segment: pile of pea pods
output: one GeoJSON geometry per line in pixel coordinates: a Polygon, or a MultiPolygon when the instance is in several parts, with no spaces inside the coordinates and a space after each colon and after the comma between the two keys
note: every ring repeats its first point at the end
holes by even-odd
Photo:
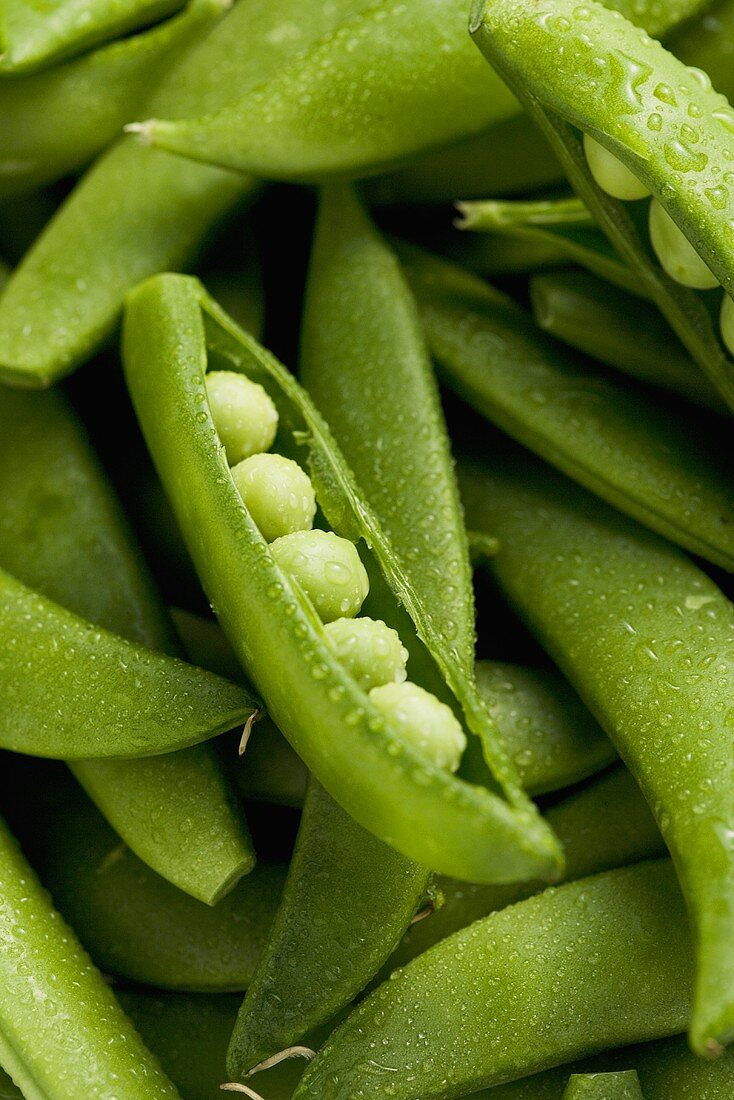
{"type": "Polygon", "coordinates": [[[0,0],[0,881],[0,1100],[498,1100],[734,1100],[734,472],[729,429],[734,400],[734,0],[28,0],[0,0]]]}

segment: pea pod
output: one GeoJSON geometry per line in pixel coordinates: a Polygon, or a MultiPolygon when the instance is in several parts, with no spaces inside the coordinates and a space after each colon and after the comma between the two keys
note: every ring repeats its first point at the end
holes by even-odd
{"type": "Polygon", "coordinates": [[[312,782],[307,794],[304,816],[289,874],[284,899],[270,935],[266,951],[238,1015],[228,1052],[227,1064],[230,1077],[241,1080],[250,1069],[285,1048],[302,1040],[307,1032],[330,1019],[364,987],[392,951],[428,893],[430,873],[394,851],[353,822],[318,784],[312,782]]]}
{"type": "Polygon", "coordinates": [[[502,470],[467,464],[461,478],[466,504],[478,522],[500,535],[502,548],[492,563],[492,571],[512,602],[606,730],[643,790],[674,859],[691,916],[697,951],[697,978],[691,1036],[695,1050],[714,1054],[731,1039],[734,1016],[734,956],[730,932],[734,918],[734,853],[728,839],[732,813],[730,703],[734,666],[731,644],[734,608],[713,582],[680,552],[541,465],[512,454],[513,474],[503,462],[502,470]]]}
{"type": "MultiPolygon", "coordinates": [[[[0,397],[0,563],[20,579],[89,620],[107,626],[144,645],[178,654],[171,628],[113,496],[70,409],[58,394],[31,395],[7,390],[0,397]]],[[[152,867],[179,887],[211,903],[252,866],[254,857],[246,830],[209,748],[201,747],[155,759],[116,761],[77,761],[71,768],[119,834],[152,867]]]]}
{"type": "MultiPolygon", "coordinates": [[[[139,126],[143,139],[172,152],[270,178],[311,180],[334,174],[364,176],[383,169],[411,155],[469,137],[518,113],[517,103],[497,75],[481,71],[466,37],[465,13],[450,0],[411,1],[365,4],[303,55],[258,87],[233,83],[228,101],[215,111],[201,111],[198,118],[172,120],[159,116],[139,126]]],[[[620,5],[654,33],[666,28],[701,8],[699,0],[685,0],[664,13],[654,3],[641,9],[622,0],[620,5]]]]}
{"type": "Polygon", "coordinates": [[[168,752],[202,742],[248,719],[257,705],[244,689],[175,658],[162,655],[96,626],[69,612],[0,570],[0,691],[6,701],[0,726],[0,745],[13,751],[62,759],[145,756],[168,752]]]}
{"type": "Polygon", "coordinates": [[[583,1073],[571,1075],[568,1085],[563,1095],[563,1100],[643,1100],[639,1079],[636,1070],[625,1070],[600,1073],[583,1073]]]}
{"type": "MultiPolygon", "coordinates": [[[[571,793],[547,810],[546,818],[563,845],[566,862],[566,879],[570,881],[631,863],[665,855],[665,845],[637,785],[625,769],[615,768],[579,790],[571,793]]],[[[479,919],[537,893],[543,886],[538,883],[525,883],[506,886],[485,886],[461,882],[440,875],[435,885],[444,902],[429,917],[412,925],[389,961],[390,970],[402,966],[451,934],[479,919]]]]}
{"type": "Polygon", "coordinates": [[[524,312],[513,301],[468,274],[425,255],[410,252],[406,270],[418,300],[428,338],[446,381],[483,415],[601,497],[691,551],[730,570],[734,567],[734,522],[734,505],[729,476],[718,452],[695,435],[687,419],[600,375],[590,375],[586,365],[536,331],[524,312]]]}
{"type": "Polygon", "coordinates": [[[320,783],[360,824],[419,863],[479,880],[554,873],[558,851],[546,829],[525,805],[510,805],[495,794],[464,782],[428,762],[394,733],[334,655],[320,626],[276,563],[235,489],[206,404],[204,376],[208,362],[223,363],[265,386],[280,415],[277,451],[287,456],[306,452],[320,506],[336,533],[368,540],[379,566],[409,609],[415,596],[385,536],[353,484],[351,476],[323,421],[290,374],[216,308],[193,279],[168,275],[151,280],[130,296],[124,331],[125,372],[138,417],[209,598],[236,653],[261,690],[273,718],[320,783]],[[431,830],[415,829],[416,820],[432,821],[431,830]]]}
{"type": "Polygon", "coordinates": [[[95,51],[44,72],[0,83],[0,113],[3,118],[3,144],[0,153],[0,196],[4,197],[45,185],[86,165],[108,144],[116,140],[131,111],[143,103],[179,54],[194,42],[223,11],[227,0],[193,0],[182,13],[142,33],[100,47],[95,51]]]}
{"type": "Polygon", "coordinates": [[[107,972],[135,982],[166,989],[197,991],[243,991],[250,982],[276,912],[285,876],[285,867],[263,861],[224,898],[211,907],[181,892],[142,863],[110,828],[92,804],[56,768],[32,771],[20,789],[30,794],[41,792],[45,813],[19,827],[35,864],[57,907],[72,926],[97,965],[107,972]]]}
{"type": "Polygon", "coordinates": [[[477,45],[515,91],[554,149],[572,183],[623,260],[635,274],[643,291],[660,309],[691,354],[729,404],[734,404],[734,366],[723,350],[705,300],[665,272],[650,255],[650,236],[629,203],[612,197],[599,187],[587,162],[579,130],[593,139],[604,154],[609,153],[656,198],[663,217],[670,215],[673,236],[679,228],[698,259],[728,291],[734,292],[730,223],[734,206],[728,159],[734,155],[734,113],[725,98],[712,90],[708,76],[692,70],[629,22],[596,3],[580,8],[571,0],[554,0],[542,25],[534,5],[479,1],[474,8],[470,26],[477,45]]]}
{"type": "Polygon", "coordinates": [[[96,0],[92,10],[86,0],[64,0],[54,3],[51,10],[44,10],[30,0],[4,0],[0,12],[0,73],[17,73],[47,66],[67,56],[80,53],[101,42],[118,37],[169,14],[181,5],[181,0],[96,0]]]}
{"type": "Polygon", "coordinates": [[[376,1094],[398,1100],[446,1100],[476,1089],[493,1086],[611,1047],[675,1033],[683,1026],[690,1006],[691,950],[684,907],[671,865],[667,861],[637,865],[558,887],[477,922],[427,951],[371,994],[332,1035],[307,1070],[294,1096],[299,1100],[359,1100],[376,1094]]]}
{"type": "Polygon", "coordinates": [[[0,876],[3,898],[1,932],[5,948],[0,956],[0,1062],[29,1100],[79,1100],[81,1096],[100,1100],[114,1096],[122,1100],[176,1100],[178,1093],[165,1077],[123,1013],[101,975],[93,967],[71,930],[64,925],[3,822],[0,826],[0,876]]]}
{"type": "Polygon", "coordinates": [[[716,391],[688,354],[662,317],[639,299],[589,274],[577,270],[535,275],[529,284],[534,317],[540,327],[562,341],[608,365],[652,385],[678,393],[694,403],[718,412],[726,411],[726,407],[716,391]]]}

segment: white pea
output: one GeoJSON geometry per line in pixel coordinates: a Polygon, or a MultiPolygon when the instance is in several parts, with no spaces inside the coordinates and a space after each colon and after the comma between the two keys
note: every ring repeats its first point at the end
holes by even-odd
{"type": "Polygon", "coordinates": [[[368,695],[375,706],[391,723],[407,742],[438,766],[453,772],[457,770],[466,745],[466,736],[452,710],[433,695],[410,681],[393,683],[373,688],[368,695]]]}
{"type": "Polygon", "coordinates": [[[727,292],[723,298],[720,316],[720,327],[722,340],[730,354],[734,355],[734,302],[727,292]]]}
{"type": "Polygon", "coordinates": [[[310,599],[323,622],[328,623],[338,618],[356,616],[369,591],[368,577],[354,544],[334,533],[317,530],[300,531],[280,537],[272,543],[270,549],[282,569],[297,582],[310,599]]]}
{"type": "Polygon", "coordinates": [[[651,193],[649,189],[622,161],[586,133],[583,140],[585,154],[590,171],[599,187],[614,198],[626,201],[638,200],[647,197],[651,193]]]}
{"type": "Polygon", "coordinates": [[[684,286],[696,289],[712,289],[718,285],[718,280],[667,212],[657,200],[653,199],[650,205],[649,216],[649,229],[652,246],[659,261],[665,272],[673,279],[684,286]]]}
{"type": "Polygon", "coordinates": [[[403,682],[406,678],[406,665],[408,653],[395,630],[387,626],[383,621],[360,616],[360,618],[340,618],[328,624],[325,629],[328,640],[337,657],[365,692],[379,685],[403,682]]]}
{"type": "Polygon", "coordinates": [[[269,450],[275,440],[278,424],[278,413],[272,400],[261,385],[234,371],[211,371],[206,376],[206,389],[211,412],[218,435],[225,449],[228,462],[231,466],[254,454],[269,450]]]}
{"type": "Polygon", "coordinates": [[[281,455],[270,453],[263,453],[250,456],[232,468],[231,475],[242,499],[263,536],[269,542],[288,534],[311,529],[316,509],[315,495],[310,478],[296,462],[281,455]]]}

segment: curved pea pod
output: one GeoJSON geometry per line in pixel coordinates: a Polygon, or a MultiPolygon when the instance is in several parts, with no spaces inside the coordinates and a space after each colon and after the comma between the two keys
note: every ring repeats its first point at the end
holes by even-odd
{"type": "MultiPolygon", "coordinates": [[[[364,177],[419,152],[461,140],[518,113],[517,102],[496,74],[483,72],[468,47],[464,12],[449,0],[410,0],[406,3],[360,4],[359,10],[290,65],[256,88],[233,83],[229,101],[216,112],[199,112],[200,117],[171,122],[161,116],[140,125],[145,140],[173,152],[270,178],[310,180],[336,174],[364,177]]],[[[701,9],[700,0],[686,0],[663,13],[657,3],[640,7],[622,0],[621,7],[654,32],[676,24],[680,19],[701,9]]]]}
{"type": "Polygon", "coordinates": [[[563,1100],[644,1100],[636,1070],[626,1070],[595,1073],[584,1073],[572,1074],[563,1095],[563,1100]]]}
{"type": "MultiPolygon", "coordinates": [[[[617,767],[579,790],[571,793],[547,810],[546,817],[563,846],[566,863],[565,878],[569,881],[665,854],[665,845],[639,789],[626,769],[617,767]]],[[[389,962],[390,969],[402,966],[448,936],[477,920],[533,895],[544,888],[539,882],[497,886],[486,886],[461,882],[440,875],[435,886],[444,901],[430,916],[412,925],[389,962]]]]}
{"type": "Polygon", "coordinates": [[[470,28],[478,46],[519,97],[552,146],[572,184],[625,263],[633,270],[644,293],[658,306],[693,357],[729,404],[734,404],[734,365],[722,348],[706,300],[669,277],[651,256],[648,231],[630,205],[606,194],[594,180],[586,161],[579,130],[588,135],[625,165],[649,189],[726,291],[734,291],[731,238],[734,198],[729,160],[734,156],[734,112],[722,95],[713,91],[706,75],[687,66],[623,17],[594,2],[579,7],[573,0],[553,0],[542,21],[532,1],[478,0],[473,9],[470,28]]]}
{"type": "Polygon", "coordinates": [[[75,615],[0,570],[0,690],[5,701],[0,728],[0,745],[17,752],[61,759],[146,756],[169,752],[204,741],[248,719],[258,705],[243,688],[180,660],[157,653],[103,629],[75,615]]]}
{"type": "Polygon", "coordinates": [[[275,561],[236,491],[206,403],[204,375],[209,362],[242,372],[265,387],[280,413],[277,453],[300,457],[310,468],[320,506],[336,533],[370,542],[375,561],[408,609],[416,599],[382,530],[355,487],[349,471],[321,417],[289,372],[218,310],[196,281],[179,275],[153,278],[130,295],[124,329],[125,373],[141,425],[210,600],[237,655],[262,692],[270,714],[317,779],[357,822],[417,862],[476,880],[553,874],[559,857],[553,839],[527,802],[509,804],[493,792],[468,783],[429,763],[399,738],[334,656],[321,627],[275,561]],[[430,829],[417,829],[415,822],[431,822],[430,829]]]}
{"type": "Polygon", "coordinates": [[[714,87],[730,100],[734,97],[734,79],[730,55],[732,36],[734,32],[734,4],[729,0],[720,0],[710,10],[706,10],[675,28],[666,41],[667,48],[688,65],[704,71],[710,78],[714,87]]]}
{"type": "Polygon", "coordinates": [[[458,1097],[475,1089],[498,1085],[606,1048],[676,1033],[683,1025],[690,1005],[691,953],[685,910],[670,863],[665,861],[637,865],[558,887],[477,922],[440,943],[396,973],[367,998],[334,1033],[307,1070],[295,1095],[300,1100],[357,1100],[376,1095],[405,1100],[458,1097]]]}
{"type": "Polygon", "coordinates": [[[734,853],[730,841],[734,795],[731,768],[731,687],[734,680],[734,608],[718,588],[685,555],[539,464],[512,453],[513,473],[500,458],[503,469],[467,464],[461,471],[465,500],[479,527],[486,525],[501,538],[502,548],[492,562],[492,571],[509,598],[604,727],[643,790],[674,859],[691,916],[697,951],[697,979],[691,1035],[695,1050],[715,1054],[731,1037],[734,1024],[734,955],[731,932],[734,915],[734,853]]]}
{"type": "Polygon", "coordinates": [[[619,509],[687,549],[731,571],[734,567],[734,500],[729,473],[714,445],[707,445],[683,414],[665,408],[603,375],[590,375],[586,364],[536,330],[523,310],[486,283],[427,255],[410,252],[406,270],[418,300],[428,339],[446,382],[479,411],[506,432],[619,509]]]}
{"type": "Polygon", "coordinates": [[[249,985],[279,903],[286,868],[262,861],[228,895],[211,907],[186,895],[143,864],[117,836],[86,797],[51,771],[37,776],[49,811],[42,819],[24,826],[35,865],[58,907],[102,970],[136,982],[161,988],[195,991],[241,991],[249,985]]]}
{"type": "Polygon", "coordinates": [[[123,1013],[106,983],[90,962],[71,930],[65,926],[4,824],[0,822],[0,878],[3,900],[0,928],[4,949],[0,955],[0,1062],[27,1098],[42,1100],[79,1100],[80,1096],[103,1100],[114,1095],[121,1100],[176,1100],[178,1093],[165,1077],[123,1013]]]}
{"type": "MultiPolygon", "coordinates": [[[[75,418],[58,393],[28,394],[7,390],[0,395],[0,563],[21,579],[90,621],[115,629],[136,642],[177,655],[173,632],[114,497],[75,418]]],[[[78,760],[71,769],[125,842],[157,872],[202,901],[213,902],[253,865],[254,855],[244,822],[210,748],[202,746],[163,757],[122,761],[78,760]]]]}
{"type": "Polygon", "coordinates": [[[431,873],[383,844],[346,815],[317,782],[310,783],[302,821],[281,907],[272,929],[264,955],[238,1015],[229,1048],[227,1064],[230,1077],[242,1079],[251,1068],[304,1038],[305,1034],[331,1018],[363,989],[392,951],[427,895],[431,873]]]}
{"type": "Polygon", "coordinates": [[[669,327],[662,316],[637,298],[590,274],[578,270],[538,274],[530,279],[530,295],[535,321],[544,331],[605,364],[654,386],[680,394],[697,405],[719,412],[726,412],[726,406],[716,391],[669,327]]]}
{"type": "Polygon", "coordinates": [[[224,10],[228,0],[193,0],[184,12],[142,33],[117,41],[44,72],[21,78],[0,82],[0,113],[3,119],[3,141],[0,153],[0,197],[43,186],[84,166],[108,144],[117,138],[129,115],[141,106],[178,55],[195,41],[224,10]]]}
{"type": "Polygon", "coordinates": [[[150,24],[181,7],[181,0],[95,0],[93,7],[85,0],[65,0],[41,7],[32,0],[4,0],[0,10],[0,74],[15,74],[49,66],[68,56],[80,53],[102,42],[125,35],[136,28],[150,24]]]}

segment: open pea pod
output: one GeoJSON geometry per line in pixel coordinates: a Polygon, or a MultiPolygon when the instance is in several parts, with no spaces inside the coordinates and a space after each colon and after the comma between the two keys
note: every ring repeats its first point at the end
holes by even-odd
{"type": "MultiPolygon", "coordinates": [[[[74,414],[58,393],[30,394],[5,389],[0,395],[0,564],[20,580],[93,623],[100,624],[146,646],[180,655],[171,624],[164,612],[121,511],[74,414]]],[[[209,746],[197,746],[179,753],[134,760],[78,760],[70,767],[124,841],[162,876],[203,901],[213,902],[253,865],[254,855],[242,817],[209,746]]]]}
{"type": "Polygon", "coordinates": [[[734,494],[728,469],[714,439],[709,445],[681,411],[660,408],[657,403],[604,375],[589,373],[588,364],[539,332],[525,312],[510,299],[469,273],[413,250],[407,256],[406,271],[417,298],[428,339],[445,381],[475,408],[509,434],[610,503],[681,546],[731,571],[734,567],[734,494]]]}
{"type": "Polygon", "coordinates": [[[276,562],[235,488],[206,400],[205,375],[208,364],[242,372],[265,387],[279,412],[278,453],[301,456],[309,464],[320,507],[336,533],[369,543],[375,562],[405,605],[412,609],[417,599],[379,525],[355,487],[351,475],[324,422],[298,384],[279,363],[224,315],[193,278],[163,275],[147,282],[130,295],[124,329],[125,370],[132,399],[154,460],[178,518],[206,592],[236,653],[260,690],[272,716],[317,779],[360,824],[419,863],[479,881],[554,874],[558,866],[558,851],[550,833],[522,794],[511,790],[512,803],[493,792],[466,782],[431,764],[398,736],[335,657],[320,624],[276,562]]]}
{"type": "Polygon", "coordinates": [[[54,0],[49,4],[40,5],[32,0],[2,0],[0,7],[0,74],[14,74],[48,66],[65,57],[80,53],[99,43],[124,35],[137,28],[154,22],[182,6],[182,0],[93,0],[54,0]]]}
{"type": "Polygon", "coordinates": [[[329,1020],[364,988],[390,954],[428,894],[430,873],[372,836],[346,814],[316,782],[310,782],[302,822],[281,905],[262,960],[240,1010],[228,1050],[227,1065],[231,1078],[241,1079],[258,1064],[303,1039],[306,1033],[329,1020]]]}
{"type": "MultiPolygon", "coordinates": [[[[611,770],[580,789],[571,793],[547,810],[546,818],[563,845],[566,862],[565,880],[570,881],[628,864],[665,855],[665,845],[640,790],[626,769],[620,767],[611,770]]],[[[448,936],[479,919],[533,895],[544,888],[539,882],[494,886],[471,884],[439,876],[435,887],[443,903],[424,919],[411,925],[383,973],[386,978],[391,970],[405,964],[448,936]]]]}
{"type": "Polygon", "coordinates": [[[477,524],[497,533],[503,546],[490,567],[506,594],[604,727],[643,790],[674,859],[691,917],[697,951],[697,979],[690,1038],[696,1051],[716,1054],[734,1035],[734,954],[731,931],[734,914],[734,850],[730,842],[734,793],[731,768],[731,693],[734,682],[734,606],[705,574],[681,552],[527,456],[503,451],[491,463],[464,464],[461,478],[465,501],[477,524]]]}
{"type": "Polygon", "coordinates": [[[572,270],[538,274],[531,277],[529,289],[535,322],[546,332],[603,363],[647,383],[679,394],[697,405],[719,412],[727,412],[724,402],[659,313],[650,309],[649,304],[586,272],[572,270]]]}
{"type": "Polygon", "coordinates": [[[183,12],[139,34],[102,46],[90,53],[38,74],[0,82],[0,115],[3,119],[3,139],[0,151],[0,196],[4,197],[45,185],[84,166],[119,134],[124,124],[146,99],[178,55],[194,42],[224,11],[228,0],[193,0],[183,12]]]}
{"type": "MultiPolygon", "coordinates": [[[[361,4],[361,9],[297,59],[257,87],[234,81],[228,102],[215,111],[199,111],[196,118],[171,120],[161,115],[139,126],[145,140],[174,153],[271,178],[309,180],[335,175],[366,176],[412,155],[481,133],[486,127],[518,114],[517,101],[495,73],[482,72],[468,44],[464,10],[452,0],[411,0],[400,2],[361,4]]],[[[658,3],[637,5],[621,0],[620,6],[653,33],[661,32],[704,7],[699,0],[685,0],[662,9],[658,3]]]]}
{"type": "Polygon", "coordinates": [[[600,1050],[675,1033],[683,1026],[690,1006],[691,948],[684,905],[669,861],[662,861],[616,870],[556,888],[481,920],[430,949],[378,988],[340,1025],[310,1065],[294,1095],[300,1100],[344,1100],[378,1095],[397,1100],[440,1100],[513,1080],[600,1050]]]}
{"type": "Polygon", "coordinates": [[[0,1062],[28,1100],[77,1100],[81,1097],[105,1100],[113,1096],[122,1100],[176,1100],[178,1095],[123,1013],[108,985],[53,907],[4,823],[0,823],[0,878],[3,900],[0,927],[4,948],[0,956],[0,1062]]]}
{"type": "Polygon", "coordinates": [[[258,705],[245,689],[178,659],[160,654],[101,628],[72,613],[0,570],[0,692],[5,700],[0,725],[0,747],[18,752],[61,759],[146,756],[169,752],[202,742],[238,725],[252,715],[258,705]]]}
{"type": "Polygon", "coordinates": [[[249,985],[278,906],[285,876],[285,866],[263,861],[216,904],[209,906],[183,893],[142,863],[111,829],[88,799],[55,767],[46,766],[31,773],[21,789],[41,793],[45,812],[21,823],[17,828],[43,881],[56,904],[100,969],[127,980],[165,989],[196,991],[242,991],[249,985]]]}
{"type": "Polygon", "coordinates": [[[663,221],[669,215],[661,256],[681,254],[677,228],[695,256],[712,275],[713,285],[718,280],[728,293],[734,293],[731,223],[734,219],[734,177],[729,163],[734,156],[734,111],[702,72],[691,69],[627,20],[594,1],[580,6],[573,0],[553,0],[541,17],[533,0],[477,0],[470,24],[475,42],[521,100],[556,152],[571,182],[623,260],[635,274],[644,293],[658,306],[691,354],[729,404],[734,406],[734,364],[725,352],[710,312],[713,304],[665,272],[650,250],[650,234],[638,205],[615,198],[598,185],[586,159],[581,135],[592,137],[603,155],[612,154],[655,199],[663,221]]]}

